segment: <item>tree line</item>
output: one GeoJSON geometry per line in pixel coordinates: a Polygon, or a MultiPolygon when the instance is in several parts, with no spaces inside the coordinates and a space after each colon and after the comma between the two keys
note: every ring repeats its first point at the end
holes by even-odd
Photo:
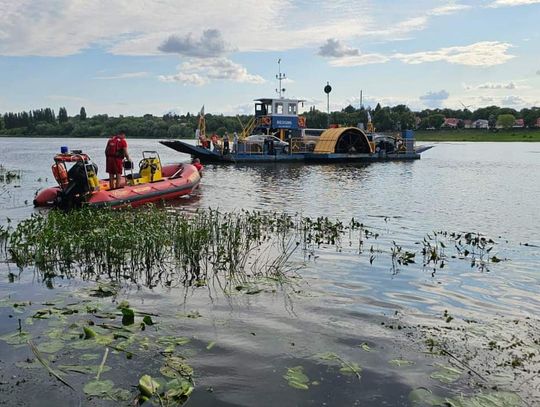
{"type": "MultiPolygon", "coordinates": [[[[15,113],[11,112],[0,115],[0,134],[9,135],[91,137],[107,137],[123,129],[129,137],[140,138],[192,138],[198,123],[198,115],[188,113],[184,115],[169,113],[162,116],[147,114],[141,117],[127,116],[114,117],[103,114],[88,117],[85,108],[81,107],[78,115],[69,116],[66,107],[60,107],[57,116],[52,108],[46,108],[15,113]]],[[[504,127],[511,127],[515,119],[523,119],[525,127],[534,127],[540,115],[540,107],[535,107],[518,110],[493,106],[484,107],[472,111],[465,108],[460,110],[446,109],[425,109],[415,113],[405,105],[385,106],[378,105],[374,108],[356,108],[350,105],[339,111],[335,111],[328,114],[312,107],[304,114],[308,128],[326,128],[331,124],[350,126],[366,125],[370,118],[378,131],[396,131],[408,129],[441,128],[446,118],[459,118],[461,125],[466,120],[488,119],[490,129],[498,125],[504,127]]],[[[249,115],[230,116],[205,114],[207,133],[215,133],[222,135],[226,132],[241,131],[243,127],[250,119],[249,115]]]]}

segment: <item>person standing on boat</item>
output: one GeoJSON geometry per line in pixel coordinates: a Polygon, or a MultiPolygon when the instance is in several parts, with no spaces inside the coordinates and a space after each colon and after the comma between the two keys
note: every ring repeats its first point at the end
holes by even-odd
{"type": "Polygon", "coordinates": [[[108,140],[105,152],[106,156],[106,171],[109,175],[109,189],[115,189],[120,187],[120,181],[123,170],[123,159],[130,160],[127,148],[128,147],[124,131],[120,131],[108,140]]]}
{"type": "Polygon", "coordinates": [[[228,133],[226,132],[223,139],[223,155],[227,155],[230,153],[230,149],[229,138],[228,133]]]}
{"type": "Polygon", "coordinates": [[[233,153],[237,153],[238,149],[238,135],[236,131],[233,134],[233,153]]]}
{"type": "Polygon", "coordinates": [[[211,137],[212,147],[213,145],[213,151],[218,151],[218,138],[216,134],[214,133],[211,137]]]}

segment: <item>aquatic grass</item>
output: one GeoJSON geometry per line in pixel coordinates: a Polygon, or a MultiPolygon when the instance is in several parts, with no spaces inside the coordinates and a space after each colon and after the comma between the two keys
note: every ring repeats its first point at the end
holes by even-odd
{"type": "Polygon", "coordinates": [[[203,210],[190,214],[150,207],[143,210],[98,210],[86,208],[68,213],[53,211],[47,214],[35,214],[20,223],[6,235],[6,247],[11,261],[21,268],[33,265],[47,278],[59,275],[68,276],[79,270],[85,278],[100,275],[136,281],[143,280],[145,285],[154,286],[160,281],[170,285],[176,277],[180,276],[183,283],[191,285],[218,274],[224,275],[232,281],[244,282],[246,276],[254,277],[279,276],[283,274],[291,255],[300,245],[299,232],[306,236],[301,247],[305,249],[314,244],[338,244],[344,227],[340,222],[334,223],[326,218],[320,218],[316,221],[296,216],[245,211],[234,213],[223,213],[216,210],[203,210]]]}
{"type": "Polygon", "coordinates": [[[325,217],[311,218],[296,214],[254,211],[222,212],[210,209],[187,213],[150,206],[141,210],[100,210],[86,208],[68,213],[53,210],[47,214],[36,214],[14,226],[0,230],[8,260],[22,269],[33,264],[42,274],[45,282],[52,285],[52,279],[57,276],[73,276],[78,272],[86,279],[97,279],[100,275],[114,281],[129,281],[153,287],[159,284],[166,285],[204,286],[216,276],[223,277],[224,288],[245,285],[253,279],[270,277],[282,282],[304,264],[290,260],[296,251],[304,252],[304,261],[318,258],[317,252],[332,247],[339,252],[344,250],[344,242],[359,255],[363,255],[365,243],[370,239],[390,246],[379,248],[372,245],[368,251],[370,265],[380,258],[380,254],[388,253],[392,274],[399,273],[400,267],[414,264],[417,253],[423,256],[423,268],[431,267],[433,276],[436,270],[444,268],[450,257],[465,260],[481,271],[488,271],[488,264],[502,261],[490,253],[496,242],[478,233],[431,232],[424,237],[420,254],[392,240],[391,243],[377,240],[380,235],[354,218],[346,222],[325,217]],[[453,248],[457,254],[450,256],[445,252],[453,248]]]}

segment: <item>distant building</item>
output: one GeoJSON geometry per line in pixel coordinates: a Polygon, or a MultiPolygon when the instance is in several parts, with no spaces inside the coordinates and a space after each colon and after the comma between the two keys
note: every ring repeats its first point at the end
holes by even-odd
{"type": "Polygon", "coordinates": [[[443,124],[443,127],[453,128],[457,128],[459,124],[460,120],[461,119],[453,118],[445,118],[445,120],[443,124]]]}
{"type": "Polygon", "coordinates": [[[473,121],[471,120],[464,120],[463,123],[464,126],[463,127],[467,129],[473,128],[473,121]]]}
{"type": "Polygon", "coordinates": [[[478,119],[472,123],[473,128],[480,129],[488,129],[489,127],[489,121],[484,119],[478,119]]]}
{"type": "Polygon", "coordinates": [[[513,128],[524,128],[525,126],[524,119],[516,119],[514,123],[513,128]]]}

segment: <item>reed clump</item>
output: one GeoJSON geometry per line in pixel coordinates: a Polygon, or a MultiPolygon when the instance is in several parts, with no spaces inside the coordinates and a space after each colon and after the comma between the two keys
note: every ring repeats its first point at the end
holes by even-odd
{"type": "Polygon", "coordinates": [[[9,260],[21,268],[32,265],[49,276],[66,275],[81,272],[89,278],[104,274],[118,278],[137,281],[143,277],[146,285],[153,286],[161,282],[169,285],[179,278],[185,284],[193,284],[219,273],[241,280],[251,276],[265,276],[278,277],[284,274],[291,255],[299,247],[305,249],[312,245],[327,243],[336,244],[343,233],[344,227],[340,222],[333,222],[324,217],[313,220],[296,215],[250,211],[226,213],[211,209],[187,213],[152,207],[141,210],[99,210],[88,208],[70,212],[51,211],[47,214],[36,214],[21,222],[10,230],[6,245],[9,260]]]}

